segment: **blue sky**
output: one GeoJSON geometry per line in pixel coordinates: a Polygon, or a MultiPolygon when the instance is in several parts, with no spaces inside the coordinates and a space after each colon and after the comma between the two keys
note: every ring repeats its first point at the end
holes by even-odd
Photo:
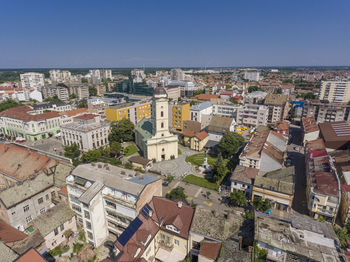
{"type": "Polygon", "coordinates": [[[350,0],[226,0],[197,0],[158,0],[109,1],[105,0],[86,1],[74,0],[54,0],[36,1],[1,0],[0,5],[0,68],[61,67],[127,67],[178,66],[182,67],[203,66],[245,66],[350,65],[350,0]]]}

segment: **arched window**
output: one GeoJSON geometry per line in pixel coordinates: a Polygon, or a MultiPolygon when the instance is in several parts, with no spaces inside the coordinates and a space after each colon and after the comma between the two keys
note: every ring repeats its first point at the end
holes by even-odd
{"type": "Polygon", "coordinates": [[[161,128],[164,128],[164,124],[165,123],[161,122],[161,128]]]}
{"type": "Polygon", "coordinates": [[[164,115],[164,112],[162,110],[161,112],[161,117],[165,116],[164,115]]]}

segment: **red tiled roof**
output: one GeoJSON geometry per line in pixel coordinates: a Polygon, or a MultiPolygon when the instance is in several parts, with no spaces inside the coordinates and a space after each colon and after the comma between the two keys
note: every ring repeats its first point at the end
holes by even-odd
{"type": "Polygon", "coordinates": [[[302,120],[304,131],[305,133],[309,133],[314,132],[319,130],[318,126],[314,118],[313,117],[309,117],[307,118],[303,118],[302,120]]]}
{"type": "Polygon", "coordinates": [[[219,98],[219,95],[207,94],[200,94],[194,97],[197,98],[199,100],[210,100],[215,98],[219,98]]]}
{"type": "Polygon", "coordinates": [[[27,179],[30,175],[38,173],[46,168],[47,169],[57,165],[57,161],[55,159],[39,153],[34,150],[29,149],[25,147],[13,144],[6,144],[0,142],[0,172],[16,179],[17,180],[23,180],[27,179]]]}
{"type": "Polygon", "coordinates": [[[200,255],[204,256],[210,259],[215,260],[218,258],[221,248],[221,244],[220,242],[204,241],[203,241],[200,248],[200,255]]]}
{"type": "Polygon", "coordinates": [[[274,125],[274,129],[281,130],[289,130],[289,126],[290,126],[288,122],[284,121],[280,121],[282,122],[278,122],[274,125]]]}
{"type": "Polygon", "coordinates": [[[195,136],[195,132],[191,130],[187,130],[183,132],[183,136],[187,137],[191,137],[195,136]]]}
{"type": "Polygon", "coordinates": [[[13,228],[13,227],[2,220],[0,220],[0,241],[6,244],[15,242],[20,241],[26,238],[28,236],[26,235],[15,228],[13,228]]]}
{"type": "Polygon", "coordinates": [[[65,186],[61,188],[61,189],[57,192],[66,196],[68,196],[67,187],[68,186],[65,186]]]}
{"type": "Polygon", "coordinates": [[[75,118],[83,120],[88,120],[93,119],[98,116],[94,114],[83,114],[85,115],[81,115],[76,117],[75,118]]]}
{"type": "Polygon", "coordinates": [[[202,131],[198,133],[197,132],[195,136],[200,140],[202,140],[209,136],[209,135],[206,131],[202,131]]]}
{"type": "Polygon", "coordinates": [[[31,107],[27,106],[18,106],[20,107],[16,107],[8,109],[2,112],[0,115],[6,117],[13,118],[25,121],[36,121],[48,119],[56,117],[60,117],[59,116],[58,112],[49,112],[41,114],[32,115],[27,112],[34,110],[31,107]]]}
{"type": "Polygon", "coordinates": [[[341,191],[344,192],[350,192],[350,185],[341,185],[341,191]]]}
{"type": "Polygon", "coordinates": [[[223,91],[223,93],[222,91],[220,95],[227,95],[232,96],[233,95],[233,91],[223,91]]]}
{"type": "Polygon", "coordinates": [[[32,248],[26,252],[21,256],[14,261],[18,262],[43,262],[47,261],[34,249],[32,248]]]}

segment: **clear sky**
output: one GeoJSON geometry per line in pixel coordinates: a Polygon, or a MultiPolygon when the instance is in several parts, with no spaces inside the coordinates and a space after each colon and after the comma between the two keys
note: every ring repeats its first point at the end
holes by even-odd
{"type": "Polygon", "coordinates": [[[274,66],[317,65],[323,66],[350,65],[350,0],[218,0],[158,0],[97,0],[91,1],[69,0],[1,0],[0,5],[0,68],[61,67],[135,67],[178,66],[182,67],[205,66],[274,66]]]}

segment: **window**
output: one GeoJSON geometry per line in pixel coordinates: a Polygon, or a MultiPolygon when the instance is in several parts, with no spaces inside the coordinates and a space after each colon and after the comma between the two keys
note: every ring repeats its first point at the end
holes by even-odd
{"type": "Polygon", "coordinates": [[[91,232],[87,232],[88,238],[92,240],[93,240],[93,234],[91,232]]]}
{"type": "Polygon", "coordinates": [[[64,224],[61,224],[60,226],[60,230],[63,231],[64,229],[64,224]]]}
{"type": "Polygon", "coordinates": [[[161,117],[165,116],[164,115],[164,112],[162,110],[161,112],[161,117]]]}
{"type": "Polygon", "coordinates": [[[24,212],[27,212],[29,209],[29,205],[27,205],[23,207],[24,212]]]}
{"type": "Polygon", "coordinates": [[[179,246],[179,241],[176,239],[174,239],[174,244],[177,246],[179,246]]]}
{"type": "Polygon", "coordinates": [[[55,228],[54,231],[55,236],[58,235],[58,228],[55,228]]]}
{"type": "Polygon", "coordinates": [[[161,128],[164,128],[164,124],[165,123],[161,122],[161,128]]]}
{"type": "Polygon", "coordinates": [[[32,221],[32,217],[31,216],[27,216],[29,217],[26,217],[26,222],[28,223],[32,221]]]}
{"type": "Polygon", "coordinates": [[[38,204],[42,204],[43,202],[43,198],[42,197],[38,199],[38,204]]]}
{"type": "Polygon", "coordinates": [[[90,222],[86,222],[86,225],[87,229],[91,229],[91,223],[90,222]]]}
{"type": "Polygon", "coordinates": [[[49,200],[49,196],[50,195],[46,194],[46,200],[49,200]]]}
{"type": "Polygon", "coordinates": [[[14,211],[13,210],[12,215],[15,215],[16,212],[14,211]]]}
{"type": "Polygon", "coordinates": [[[88,211],[84,211],[84,216],[86,219],[90,219],[90,215],[88,211]]]}

